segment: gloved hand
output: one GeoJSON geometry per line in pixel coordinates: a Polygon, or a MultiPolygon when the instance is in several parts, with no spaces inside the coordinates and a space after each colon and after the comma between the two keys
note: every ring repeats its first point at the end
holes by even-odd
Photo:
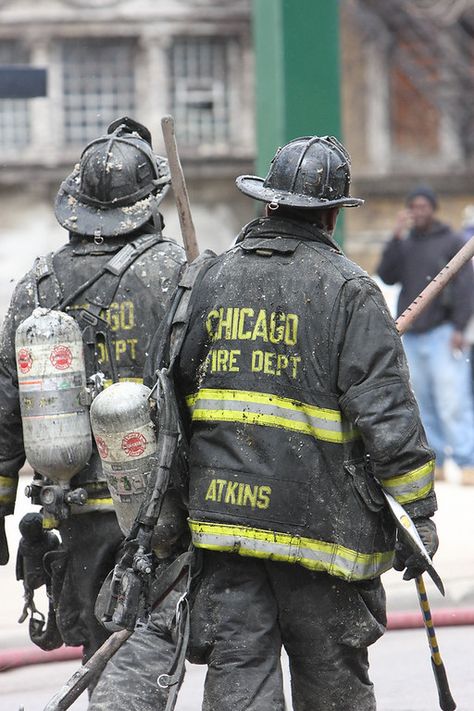
{"type": "Polygon", "coordinates": [[[9,560],[9,552],[7,539],[5,531],[5,519],[2,515],[0,518],[0,565],[6,565],[9,560]]]}
{"type": "MultiPolygon", "coordinates": [[[[425,571],[427,566],[426,562],[420,555],[415,552],[405,540],[398,538],[395,548],[395,557],[393,567],[396,570],[401,571],[406,569],[402,579],[409,580],[419,576],[425,571]]],[[[439,542],[435,524],[431,518],[422,517],[412,519],[414,524],[429,556],[432,559],[438,548],[439,542]]]]}

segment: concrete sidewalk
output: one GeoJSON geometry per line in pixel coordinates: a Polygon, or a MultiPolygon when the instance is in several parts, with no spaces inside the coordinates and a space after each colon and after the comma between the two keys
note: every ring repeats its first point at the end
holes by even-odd
{"type": "MultiPolygon", "coordinates": [[[[438,481],[436,487],[439,509],[435,516],[440,539],[440,547],[434,561],[435,567],[443,580],[446,590],[446,598],[442,597],[428,576],[424,576],[427,591],[432,609],[449,608],[474,608],[474,488],[438,481]]],[[[21,476],[15,516],[7,518],[7,531],[10,549],[10,563],[0,569],[0,582],[2,593],[2,604],[0,608],[0,649],[30,646],[27,621],[20,626],[17,621],[22,609],[22,584],[15,579],[15,560],[19,537],[18,523],[24,513],[33,509],[22,493],[25,486],[30,480],[30,474],[26,473],[21,476]]],[[[391,571],[382,576],[387,594],[388,612],[415,611],[419,609],[414,581],[403,581],[401,573],[391,571]]],[[[47,602],[42,591],[36,591],[35,601],[39,610],[46,612],[47,602]]]]}

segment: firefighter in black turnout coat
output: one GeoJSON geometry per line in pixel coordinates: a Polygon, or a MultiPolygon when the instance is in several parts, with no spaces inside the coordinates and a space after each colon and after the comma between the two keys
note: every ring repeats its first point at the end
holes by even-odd
{"type": "MultiPolygon", "coordinates": [[[[81,330],[84,343],[86,374],[92,389],[119,380],[141,380],[148,341],[166,311],[184,261],[184,252],[175,242],[162,236],[163,221],[158,207],[169,185],[170,179],[166,160],[154,154],[149,133],[145,127],[125,117],[113,123],[105,135],[92,142],[84,149],[79,163],[60,187],[55,206],[57,220],[69,233],[69,242],[53,254],[37,259],[33,268],[17,285],[2,330],[0,348],[0,484],[1,557],[3,565],[8,559],[8,548],[3,532],[4,517],[13,513],[19,471],[25,460],[15,349],[15,334],[19,325],[38,306],[61,310],[74,317],[81,330]]],[[[101,583],[114,564],[123,535],[118,525],[95,444],[90,459],[71,481],[71,490],[85,490],[88,499],[83,504],[80,498],[66,505],[66,515],[57,519],[48,513],[46,491],[47,477],[36,475],[31,489],[33,504],[43,504],[43,528],[59,530],[63,542],[58,549],[55,534],[49,533],[38,549],[43,556],[45,542],[51,541],[47,574],[37,567],[33,588],[43,580],[52,592],[54,613],[45,630],[40,620],[29,622],[33,641],[47,649],[63,644],[84,647],[84,657],[89,658],[109,634],[94,617],[94,605],[101,583]]],[[[25,566],[34,551],[33,540],[23,543],[17,567],[17,577],[32,578],[25,566]]],[[[20,366],[26,372],[29,362],[24,352],[20,366]]],[[[23,527],[38,534],[34,523],[23,527]]],[[[131,440],[129,450],[131,457],[135,454],[131,440]]],[[[36,406],[48,405],[44,397],[36,406]]]]}
{"type": "Polygon", "coordinates": [[[369,679],[367,647],[383,634],[386,623],[385,598],[380,576],[394,565],[409,577],[420,572],[404,547],[396,542],[396,532],[379,487],[393,495],[412,517],[430,555],[437,550],[436,528],[431,518],[436,509],[433,481],[434,463],[410,386],[404,353],[394,324],[378,288],[365,272],[345,257],[331,237],[340,207],[355,207],[363,202],[350,196],[350,159],[344,147],[333,137],[306,137],[293,140],[276,153],[266,179],[242,175],[236,186],[248,196],[267,203],[266,216],[248,223],[227,253],[209,260],[194,288],[190,319],[176,371],[176,383],[187,409],[190,444],[189,467],[189,522],[194,546],[201,550],[203,567],[192,610],[191,659],[208,663],[203,710],[210,711],[284,711],[280,660],[282,643],[289,656],[294,711],[371,711],[375,708],[374,689],[369,679]]]}

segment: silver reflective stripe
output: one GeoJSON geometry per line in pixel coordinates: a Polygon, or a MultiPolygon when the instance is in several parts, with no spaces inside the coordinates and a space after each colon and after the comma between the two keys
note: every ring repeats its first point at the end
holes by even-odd
{"type": "Polygon", "coordinates": [[[434,459],[430,461],[414,470],[381,481],[383,488],[397,500],[401,504],[412,502],[425,497],[430,493],[433,488],[434,476],[434,468],[435,464],[434,459]]]}
{"type": "Polygon", "coordinates": [[[280,397],[270,393],[220,389],[202,389],[196,395],[188,396],[187,401],[193,420],[212,422],[240,422],[253,425],[281,428],[306,434],[325,441],[340,443],[353,439],[358,436],[358,432],[344,419],[340,410],[319,407],[290,398],[280,397]]]}
{"type": "Polygon", "coordinates": [[[322,429],[337,432],[342,432],[341,422],[333,421],[319,417],[312,416],[308,413],[302,410],[289,411],[283,407],[252,403],[235,401],[230,402],[226,401],[201,398],[201,396],[198,401],[197,409],[204,411],[208,410],[215,411],[220,409],[224,409],[228,412],[245,412],[254,413],[288,419],[294,422],[308,423],[313,429],[322,429]]]}
{"type": "Polygon", "coordinates": [[[237,553],[241,555],[276,560],[291,563],[298,563],[311,570],[322,571],[347,580],[358,580],[369,579],[380,575],[392,566],[393,552],[365,554],[347,548],[335,543],[331,543],[241,526],[233,526],[190,521],[193,544],[198,548],[237,553]]]}

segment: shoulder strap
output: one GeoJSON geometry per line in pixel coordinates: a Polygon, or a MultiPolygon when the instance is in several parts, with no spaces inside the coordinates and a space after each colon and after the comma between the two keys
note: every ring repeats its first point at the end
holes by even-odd
{"type": "Polygon", "coordinates": [[[102,309],[107,309],[113,301],[121,279],[123,275],[133,263],[145,252],[157,243],[164,241],[161,235],[151,234],[145,234],[125,245],[92,277],[61,302],[60,307],[64,311],[69,305],[73,304],[77,297],[86,292],[88,304],[94,304],[102,309]]]}
{"type": "MultiPolygon", "coordinates": [[[[35,297],[35,307],[41,306],[41,299],[39,291],[41,283],[49,277],[51,281],[51,303],[48,305],[52,308],[57,308],[63,299],[63,293],[58,279],[54,269],[53,256],[53,252],[43,256],[37,257],[34,263],[35,297]]],[[[58,251],[63,251],[64,247],[58,251]]]]}
{"type": "Polygon", "coordinates": [[[198,285],[216,257],[215,253],[210,250],[205,250],[190,264],[186,268],[179,282],[168,316],[165,328],[158,347],[156,362],[156,371],[165,368],[171,372],[181,350],[188,327],[193,305],[192,298],[194,290],[198,285]]]}
{"type": "MultiPolygon", "coordinates": [[[[81,294],[89,306],[75,312],[74,317],[80,326],[84,343],[87,347],[86,358],[90,363],[92,370],[96,367],[97,361],[96,351],[98,338],[102,340],[108,352],[113,382],[118,380],[116,365],[111,353],[110,330],[108,322],[102,318],[101,313],[109,308],[114,299],[123,275],[136,260],[149,249],[158,243],[165,241],[160,233],[145,233],[125,245],[117,252],[88,280],[81,285],[72,293],[65,297],[62,291],[54,266],[54,255],[51,253],[36,260],[34,268],[35,280],[35,300],[36,306],[42,305],[38,287],[42,281],[50,278],[50,289],[48,307],[68,312],[68,307],[75,303],[81,294]]],[[[66,244],[59,252],[67,249],[66,244]]]]}

